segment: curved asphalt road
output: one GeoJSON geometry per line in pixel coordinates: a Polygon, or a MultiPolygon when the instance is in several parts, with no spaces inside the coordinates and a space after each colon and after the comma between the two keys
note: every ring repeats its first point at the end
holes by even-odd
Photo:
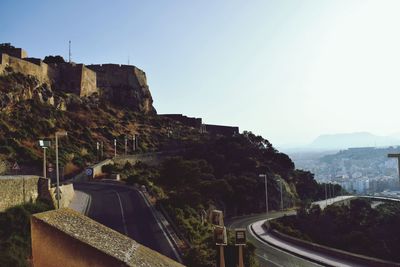
{"type": "MultiPolygon", "coordinates": [[[[253,223],[267,218],[265,214],[260,215],[246,216],[234,219],[227,221],[227,227],[234,229],[235,228],[247,228],[247,238],[256,248],[255,252],[260,265],[260,267],[311,267],[322,266],[303,259],[272,246],[266,243],[261,241],[253,236],[249,231],[248,226],[253,223]]],[[[275,218],[283,216],[285,213],[289,215],[292,212],[270,212],[268,218],[275,218]]]]}
{"type": "Polygon", "coordinates": [[[133,239],[139,243],[175,260],[177,260],[171,244],[164,233],[160,226],[155,219],[150,209],[147,205],[141,194],[138,190],[120,185],[116,185],[111,183],[102,183],[98,182],[94,183],[87,182],[83,183],[74,183],[74,189],[85,192],[91,196],[91,202],[87,216],[94,220],[127,236],[133,239]]]}

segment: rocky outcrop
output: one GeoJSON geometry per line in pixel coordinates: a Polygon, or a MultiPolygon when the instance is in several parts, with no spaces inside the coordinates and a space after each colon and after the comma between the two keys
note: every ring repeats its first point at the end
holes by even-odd
{"type": "Polygon", "coordinates": [[[33,99],[40,101],[42,103],[46,103],[54,106],[58,101],[55,100],[55,95],[49,84],[45,83],[40,83],[36,77],[32,76],[26,76],[20,73],[14,73],[10,69],[4,75],[0,76],[0,110],[5,109],[21,101],[33,99]]]}

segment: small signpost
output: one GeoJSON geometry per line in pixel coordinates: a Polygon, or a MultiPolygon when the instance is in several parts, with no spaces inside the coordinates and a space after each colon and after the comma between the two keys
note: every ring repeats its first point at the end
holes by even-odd
{"type": "Polygon", "coordinates": [[[239,229],[235,229],[235,245],[239,247],[239,262],[238,267],[244,267],[243,250],[243,246],[247,245],[246,244],[246,229],[242,228],[237,228],[239,229]]]}
{"type": "Polygon", "coordinates": [[[12,167],[12,169],[18,171],[16,170],[20,170],[20,168],[17,162],[15,162],[12,167]]]}
{"type": "Polygon", "coordinates": [[[85,171],[86,175],[90,178],[94,177],[93,176],[93,168],[87,168],[85,171]]]}
{"type": "Polygon", "coordinates": [[[219,246],[220,261],[219,267],[225,267],[224,246],[228,245],[227,244],[227,237],[226,228],[224,227],[223,218],[223,212],[219,210],[213,210],[211,213],[210,221],[214,226],[214,239],[217,246],[219,246]]]}
{"type": "Polygon", "coordinates": [[[214,225],[224,226],[223,217],[223,212],[219,210],[213,210],[211,213],[211,223],[214,225]]]}

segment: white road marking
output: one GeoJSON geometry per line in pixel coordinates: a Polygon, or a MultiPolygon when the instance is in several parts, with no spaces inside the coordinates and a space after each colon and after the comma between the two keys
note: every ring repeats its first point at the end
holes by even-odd
{"type": "Polygon", "coordinates": [[[121,199],[119,193],[116,191],[114,191],[116,194],[118,198],[121,210],[122,220],[124,228],[125,235],[128,236],[128,231],[125,218],[123,208],[121,199]]]}
{"type": "Polygon", "coordinates": [[[280,267],[286,267],[284,266],[279,264],[267,258],[267,255],[264,254],[264,255],[259,254],[255,253],[255,255],[261,258],[266,261],[271,263],[280,267]]]}

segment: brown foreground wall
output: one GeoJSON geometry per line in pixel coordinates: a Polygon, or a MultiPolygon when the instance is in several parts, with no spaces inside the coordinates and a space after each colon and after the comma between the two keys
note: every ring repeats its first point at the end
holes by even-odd
{"type": "Polygon", "coordinates": [[[72,267],[95,266],[103,267],[124,266],[180,267],[184,266],[150,249],[139,244],[135,241],[70,209],[65,209],[67,208],[36,214],[31,217],[31,233],[32,245],[33,267],[40,267],[65,266],[72,267]]]}

